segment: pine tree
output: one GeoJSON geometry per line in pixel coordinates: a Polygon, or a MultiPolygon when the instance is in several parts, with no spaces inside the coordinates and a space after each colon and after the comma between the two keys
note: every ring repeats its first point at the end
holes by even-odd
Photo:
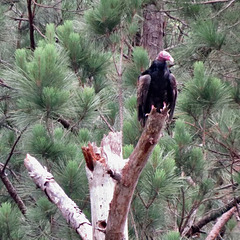
{"type": "MultiPolygon", "coordinates": [[[[58,210],[31,181],[22,163],[27,152],[35,156],[53,174],[55,179],[89,219],[91,215],[84,157],[81,148],[91,142],[95,142],[99,145],[104,135],[111,131],[123,131],[123,151],[124,159],[128,158],[134,150],[142,131],[137,121],[136,104],[136,87],[139,74],[148,67],[152,54],[142,48],[143,41],[142,30],[145,20],[141,8],[148,9],[156,2],[150,1],[66,1],[61,3],[53,1],[30,1],[33,20],[28,16],[27,2],[17,1],[2,1],[0,5],[0,46],[0,120],[1,177],[11,183],[19,197],[24,203],[24,217],[16,218],[20,213],[15,203],[1,181],[0,231],[2,239],[79,239],[78,235],[68,226],[58,210]],[[34,47],[29,39],[30,33],[34,39],[34,47]]],[[[168,3],[159,2],[153,9],[164,15],[162,48],[171,51],[177,63],[172,69],[178,81],[179,95],[174,122],[166,128],[160,141],[156,146],[139,180],[133,199],[129,215],[129,238],[134,239],[177,239],[194,236],[204,227],[207,233],[211,230],[210,221],[216,219],[239,202],[239,169],[238,165],[239,153],[239,43],[239,3],[235,1],[215,1],[206,2],[200,1],[172,1],[168,3]]],[[[237,221],[233,217],[226,226],[225,237],[237,240],[237,221]]],[[[205,239],[206,235],[200,233],[200,239],[205,239]]]]}

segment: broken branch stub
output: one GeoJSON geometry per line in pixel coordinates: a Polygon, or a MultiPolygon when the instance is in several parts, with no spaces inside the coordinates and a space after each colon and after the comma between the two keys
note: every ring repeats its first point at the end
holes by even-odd
{"type": "MultiPolygon", "coordinates": [[[[116,182],[120,181],[121,177],[121,171],[124,166],[126,161],[124,161],[122,157],[121,136],[121,132],[110,132],[108,135],[103,137],[100,148],[93,143],[89,143],[87,147],[81,147],[85,158],[86,164],[86,171],[89,185],[91,208],[91,212],[93,231],[93,235],[94,239],[105,239],[105,233],[107,225],[108,214],[110,209],[110,204],[112,200],[116,182]]],[[[125,234],[127,239],[127,223],[125,226],[125,234]]]]}

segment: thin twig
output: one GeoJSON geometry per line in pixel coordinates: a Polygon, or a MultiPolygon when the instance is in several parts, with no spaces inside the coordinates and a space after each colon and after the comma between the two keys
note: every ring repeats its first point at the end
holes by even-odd
{"type": "Polygon", "coordinates": [[[110,131],[115,132],[114,128],[112,127],[104,116],[100,111],[100,110],[97,111],[99,112],[101,119],[102,117],[102,119],[106,124],[110,130],[110,131]]]}
{"type": "Polygon", "coordinates": [[[230,1],[231,2],[227,1],[228,2],[230,2],[224,7],[216,14],[212,17],[210,18],[212,19],[219,15],[225,10],[231,6],[235,1],[236,0],[234,0],[230,1]]]}
{"type": "Polygon", "coordinates": [[[87,9],[77,10],[69,10],[56,7],[54,7],[63,1],[60,1],[52,6],[40,4],[38,3],[34,0],[31,1],[36,5],[36,6],[44,8],[51,8],[57,10],[69,12],[72,12],[77,13],[85,11],[87,9]]]}
{"type": "Polygon", "coordinates": [[[169,14],[169,12],[165,11],[165,13],[168,17],[172,19],[180,22],[185,26],[189,27],[189,25],[182,20],[169,14]]]}
{"type": "Polygon", "coordinates": [[[2,174],[4,174],[4,172],[8,164],[8,163],[10,160],[12,156],[16,146],[20,139],[23,133],[27,128],[26,126],[24,130],[23,128],[23,130],[20,134],[15,141],[13,145],[6,161],[1,171],[2,174]]]}
{"type": "Polygon", "coordinates": [[[40,35],[44,38],[46,38],[46,37],[34,23],[33,26],[40,35]]]}
{"type": "Polygon", "coordinates": [[[182,232],[183,229],[182,228],[183,222],[185,218],[185,196],[183,188],[181,186],[182,200],[182,205],[181,220],[179,226],[179,232],[182,232]]]}

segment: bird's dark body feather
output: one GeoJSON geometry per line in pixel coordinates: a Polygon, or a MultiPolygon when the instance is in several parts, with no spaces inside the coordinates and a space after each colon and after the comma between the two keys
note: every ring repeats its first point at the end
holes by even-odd
{"type": "Polygon", "coordinates": [[[138,119],[143,127],[144,127],[147,118],[146,114],[150,113],[152,105],[156,108],[159,113],[162,108],[165,102],[169,110],[169,120],[171,120],[174,111],[177,94],[177,90],[175,77],[170,72],[165,61],[161,61],[155,60],[149,68],[140,75],[138,82],[137,100],[138,110],[138,119]]]}

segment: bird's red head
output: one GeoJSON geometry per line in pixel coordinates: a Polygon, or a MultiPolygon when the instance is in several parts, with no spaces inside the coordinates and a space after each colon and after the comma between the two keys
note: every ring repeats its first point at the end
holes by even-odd
{"type": "Polygon", "coordinates": [[[156,59],[160,61],[169,61],[172,65],[174,63],[174,59],[173,58],[167,51],[163,50],[162,52],[161,50],[156,59]]]}

